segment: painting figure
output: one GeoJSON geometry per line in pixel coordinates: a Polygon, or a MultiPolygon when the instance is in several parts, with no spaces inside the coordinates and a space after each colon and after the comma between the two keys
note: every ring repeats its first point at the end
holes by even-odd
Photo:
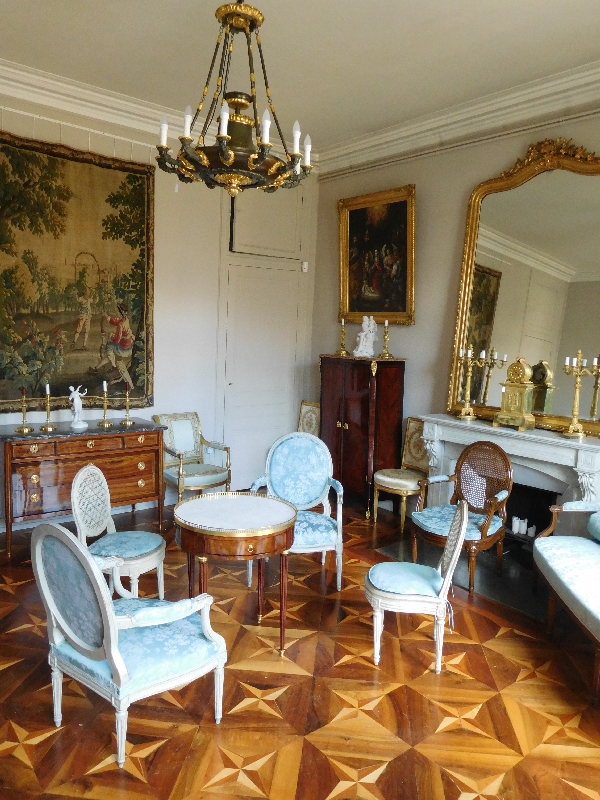
{"type": "Polygon", "coordinates": [[[120,303],[116,306],[120,316],[116,317],[107,316],[106,321],[116,329],[110,337],[104,348],[104,355],[95,367],[90,368],[90,372],[95,373],[103,366],[109,363],[118,371],[120,377],[112,380],[108,383],[113,384],[122,380],[131,387],[134,385],[127,368],[131,361],[133,349],[134,337],[128,316],[128,308],[126,304],[120,303]]]}
{"type": "Polygon", "coordinates": [[[81,296],[77,298],[79,310],[73,341],[71,345],[71,349],[75,348],[79,336],[83,331],[83,350],[87,352],[87,343],[89,334],[92,315],[92,308],[89,290],[86,286],[81,296]]]}

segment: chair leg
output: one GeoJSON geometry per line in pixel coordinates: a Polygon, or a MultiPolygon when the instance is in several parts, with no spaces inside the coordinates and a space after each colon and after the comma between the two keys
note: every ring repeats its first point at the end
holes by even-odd
{"type": "Polygon", "coordinates": [[[406,516],[406,509],[407,499],[405,495],[402,495],[400,501],[400,535],[402,539],[404,535],[405,520],[406,516]]]}
{"type": "Polygon", "coordinates": [[[325,565],[326,557],[326,551],[322,551],[321,556],[321,565],[323,566],[325,565]]]}
{"type": "Polygon", "coordinates": [[[139,576],[137,575],[130,576],[131,593],[134,598],[138,598],[138,590],[139,576]]]}
{"type": "Polygon", "coordinates": [[[469,594],[473,594],[474,590],[475,573],[476,569],[476,564],[477,550],[470,549],[468,552],[468,561],[469,583],[469,594]]]}
{"type": "Polygon", "coordinates": [[[496,559],[498,575],[502,573],[503,546],[503,540],[497,541],[496,550],[496,559]]]}
{"type": "Polygon", "coordinates": [[[377,487],[375,485],[374,490],[374,497],[373,516],[373,520],[375,524],[377,521],[378,503],[379,491],[377,487]]]}
{"type": "Polygon", "coordinates": [[[215,720],[216,724],[219,724],[222,718],[223,691],[224,681],[224,667],[221,665],[216,667],[214,671],[215,695],[215,720]]]}
{"type": "Polygon", "coordinates": [[[160,600],[164,600],[164,562],[161,562],[157,568],[158,595],[160,600]]]}
{"type": "Polygon", "coordinates": [[[380,608],[373,609],[373,625],[374,649],[373,656],[374,664],[378,665],[380,661],[381,640],[383,628],[383,623],[384,611],[380,608]]]}
{"type": "Polygon", "coordinates": [[[248,589],[250,589],[252,585],[253,567],[253,562],[250,560],[246,562],[247,566],[247,585],[248,589]]]}
{"type": "Polygon", "coordinates": [[[336,583],[337,591],[340,592],[342,587],[342,563],[343,559],[342,556],[342,552],[336,552],[336,583]]]}
{"type": "Polygon", "coordinates": [[[435,642],[436,646],[435,669],[436,674],[440,674],[441,670],[443,645],[445,621],[445,617],[436,617],[434,627],[435,642]]]}
{"type": "Polygon", "coordinates": [[[115,591],[113,574],[112,569],[109,573],[108,585],[111,599],[115,591]]]}
{"type": "Polygon", "coordinates": [[[594,705],[598,705],[600,702],[600,647],[595,647],[595,655],[592,685],[592,693],[594,700],[594,705]]]}
{"type": "Polygon", "coordinates": [[[125,751],[128,715],[127,705],[124,709],[117,709],[116,714],[117,755],[117,761],[119,768],[122,768],[125,762],[125,751]]]}
{"type": "Polygon", "coordinates": [[[549,592],[548,606],[547,619],[547,630],[548,636],[552,634],[556,611],[556,596],[551,589],[549,592]]]}
{"type": "Polygon", "coordinates": [[[55,666],[52,666],[52,686],[53,702],[54,722],[56,727],[60,727],[62,719],[62,692],[63,676],[62,671],[55,666]]]}
{"type": "Polygon", "coordinates": [[[417,532],[413,523],[411,530],[411,548],[412,562],[415,563],[417,562],[417,557],[418,553],[417,548],[417,532]]]}

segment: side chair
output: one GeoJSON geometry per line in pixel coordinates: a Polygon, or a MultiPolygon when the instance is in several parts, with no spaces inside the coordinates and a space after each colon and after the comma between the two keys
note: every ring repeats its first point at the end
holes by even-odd
{"type": "Polygon", "coordinates": [[[177,488],[179,502],[181,502],[184,491],[195,491],[201,493],[205,489],[225,485],[225,491],[229,491],[231,480],[230,457],[230,448],[222,443],[209,441],[204,438],[198,413],[193,412],[154,415],[152,420],[167,427],[164,433],[164,469],[165,487],[167,482],[177,488]],[[224,467],[208,463],[203,459],[206,447],[226,452],[226,466],[224,467]]]}
{"type": "Polygon", "coordinates": [[[212,597],[206,594],[177,602],[146,599],[123,599],[112,601],[104,578],[86,547],[65,528],[56,524],[42,523],[32,533],[32,565],[38,588],[46,611],[55,726],[60,727],[62,719],[62,686],[64,673],[110,702],[116,710],[117,760],[119,768],[124,766],[128,711],[130,703],[185,685],[214,670],[215,721],[219,724],[222,714],[223,678],[227,653],[224,639],[212,630],[209,615],[212,597]]]}
{"type": "Polygon", "coordinates": [[[469,510],[468,521],[463,548],[468,553],[469,581],[469,593],[473,594],[477,554],[495,545],[498,570],[502,568],[504,529],[506,518],[506,503],[512,489],[513,480],[511,463],[506,453],[496,444],[486,441],[478,441],[464,448],[456,463],[455,473],[451,476],[439,475],[420,481],[421,491],[416,511],[412,513],[411,539],[413,564],[417,561],[417,536],[438,547],[444,547],[455,511],[457,501],[466,500],[469,510]],[[454,483],[454,491],[449,505],[424,508],[426,490],[430,485],[443,482],[454,483]]]}
{"type": "MultiPolygon", "coordinates": [[[[275,442],[270,449],[267,458],[265,474],[253,483],[251,491],[256,492],[261,486],[266,486],[268,494],[286,500],[294,505],[298,510],[294,533],[294,541],[289,553],[307,553],[322,552],[321,564],[325,564],[325,552],[334,551],[336,555],[336,581],[337,591],[341,591],[342,573],[342,519],[343,489],[341,484],[333,478],[333,466],[330,451],[322,440],[309,433],[297,432],[285,435],[275,442]],[[335,521],[331,516],[329,492],[332,487],[337,495],[337,510],[335,521]],[[319,505],[323,505],[323,514],[307,510],[319,505]]],[[[252,579],[252,561],[247,561],[248,587],[252,579]]]]}
{"type": "Polygon", "coordinates": [[[434,616],[435,662],[435,672],[440,674],[442,656],[445,620],[448,613],[451,631],[453,626],[453,611],[447,599],[453,575],[462,547],[468,522],[468,505],[461,499],[456,507],[446,539],[444,550],[437,568],[405,562],[383,562],[372,567],[365,579],[365,595],[373,610],[374,664],[379,665],[384,610],[414,614],[426,614],[434,616]]]}
{"type": "MultiPolygon", "coordinates": [[[[119,577],[129,577],[132,597],[137,598],[139,575],[157,569],[158,595],[160,600],[164,600],[164,575],[165,541],[161,535],[151,532],[135,530],[117,532],[111,514],[110,495],[106,480],[100,469],[92,464],[88,464],[76,473],[71,490],[71,504],[79,541],[83,546],[87,546],[87,539],[98,536],[106,530],[106,534],[89,545],[89,551],[94,557],[107,558],[116,557],[122,560],[118,570],[119,577]]],[[[113,577],[113,568],[109,567],[102,570],[109,575],[109,588],[112,593],[115,589],[123,597],[130,593],[123,592],[119,579],[116,583],[113,577]]]]}
{"type": "Polygon", "coordinates": [[[419,481],[427,477],[429,466],[427,454],[422,439],[424,421],[410,416],[406,422],[405,436],[403,444],[401,465],[399,469],[393,468],[378,470],[374,475],[374,523],[377,522],[378,503],[380,491],[399,496],[400,500],[400,535],[403,536],[405,524],[407,497],[420,494],[420,488],[419,481]]]}

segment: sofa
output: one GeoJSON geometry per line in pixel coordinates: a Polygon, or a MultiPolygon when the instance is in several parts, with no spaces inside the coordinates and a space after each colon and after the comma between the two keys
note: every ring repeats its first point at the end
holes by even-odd
{"type": "Polygon", "coordinates": [[[594,644],[595,654],[592,689],[596,702],[600,702],[600,503],[576,501],[566,503],[562,506],[551,506],[552,518],[550,526],[536,537],[533,554],[535,566],[549,587],[548,632],[552,632],[557,600],[561,601],[566,610],[594,644]],[[591,513],[587,526],[591,539],[577,536],[553,536],[560,514],[565,513],[591,513]]]}

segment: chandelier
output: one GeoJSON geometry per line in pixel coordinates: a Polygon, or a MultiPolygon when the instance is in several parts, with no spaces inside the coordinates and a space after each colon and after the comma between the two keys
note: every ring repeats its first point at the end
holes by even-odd
{"type": "Polygon", "coordinates": [[[189,105],[185,112],[181,148],[175,158],[170,154],[167,142],[168,128],[165,115],[160,122],[160,142],[157,146],[159,153],[156,159],[161,170],[175,174],[181,182],[203,181],[209,188],[223,187],[233,198],[246,189],[257,188],[271,193],[280,187],[293,188],[310,173],[311,141],[309,135],[304,138],[304,154],[300,152],[300,125],[295,121],[292,132],[293,148],[289,153],[272,101],[258,29],[265,19],[260,11],[248,5],[239,2],[220,6],[214,13],[221,26],[202,96],[194,115],[189,105]],[[241,32],[245,35],[249,72],[250,93],[228,90],[228,80],[235,36],[241,32]],[[256,94],[252,34],[254,34],[263,75],[267,106],[259,122],[256,94]],[[201,112],[208,93],[216,62],[220,58],[216,86],[198,140],[194,143],[192,132],[201,112]],[[282,159],[270,153],[272,146],[268,135],[273,120],[286,158],[282,159]],[[204,140],[216,113],[220,107],[218,132],[215,145],[207,145],[204,140]],[[251,107],[251,116],[242,113],[251,107]]]}

